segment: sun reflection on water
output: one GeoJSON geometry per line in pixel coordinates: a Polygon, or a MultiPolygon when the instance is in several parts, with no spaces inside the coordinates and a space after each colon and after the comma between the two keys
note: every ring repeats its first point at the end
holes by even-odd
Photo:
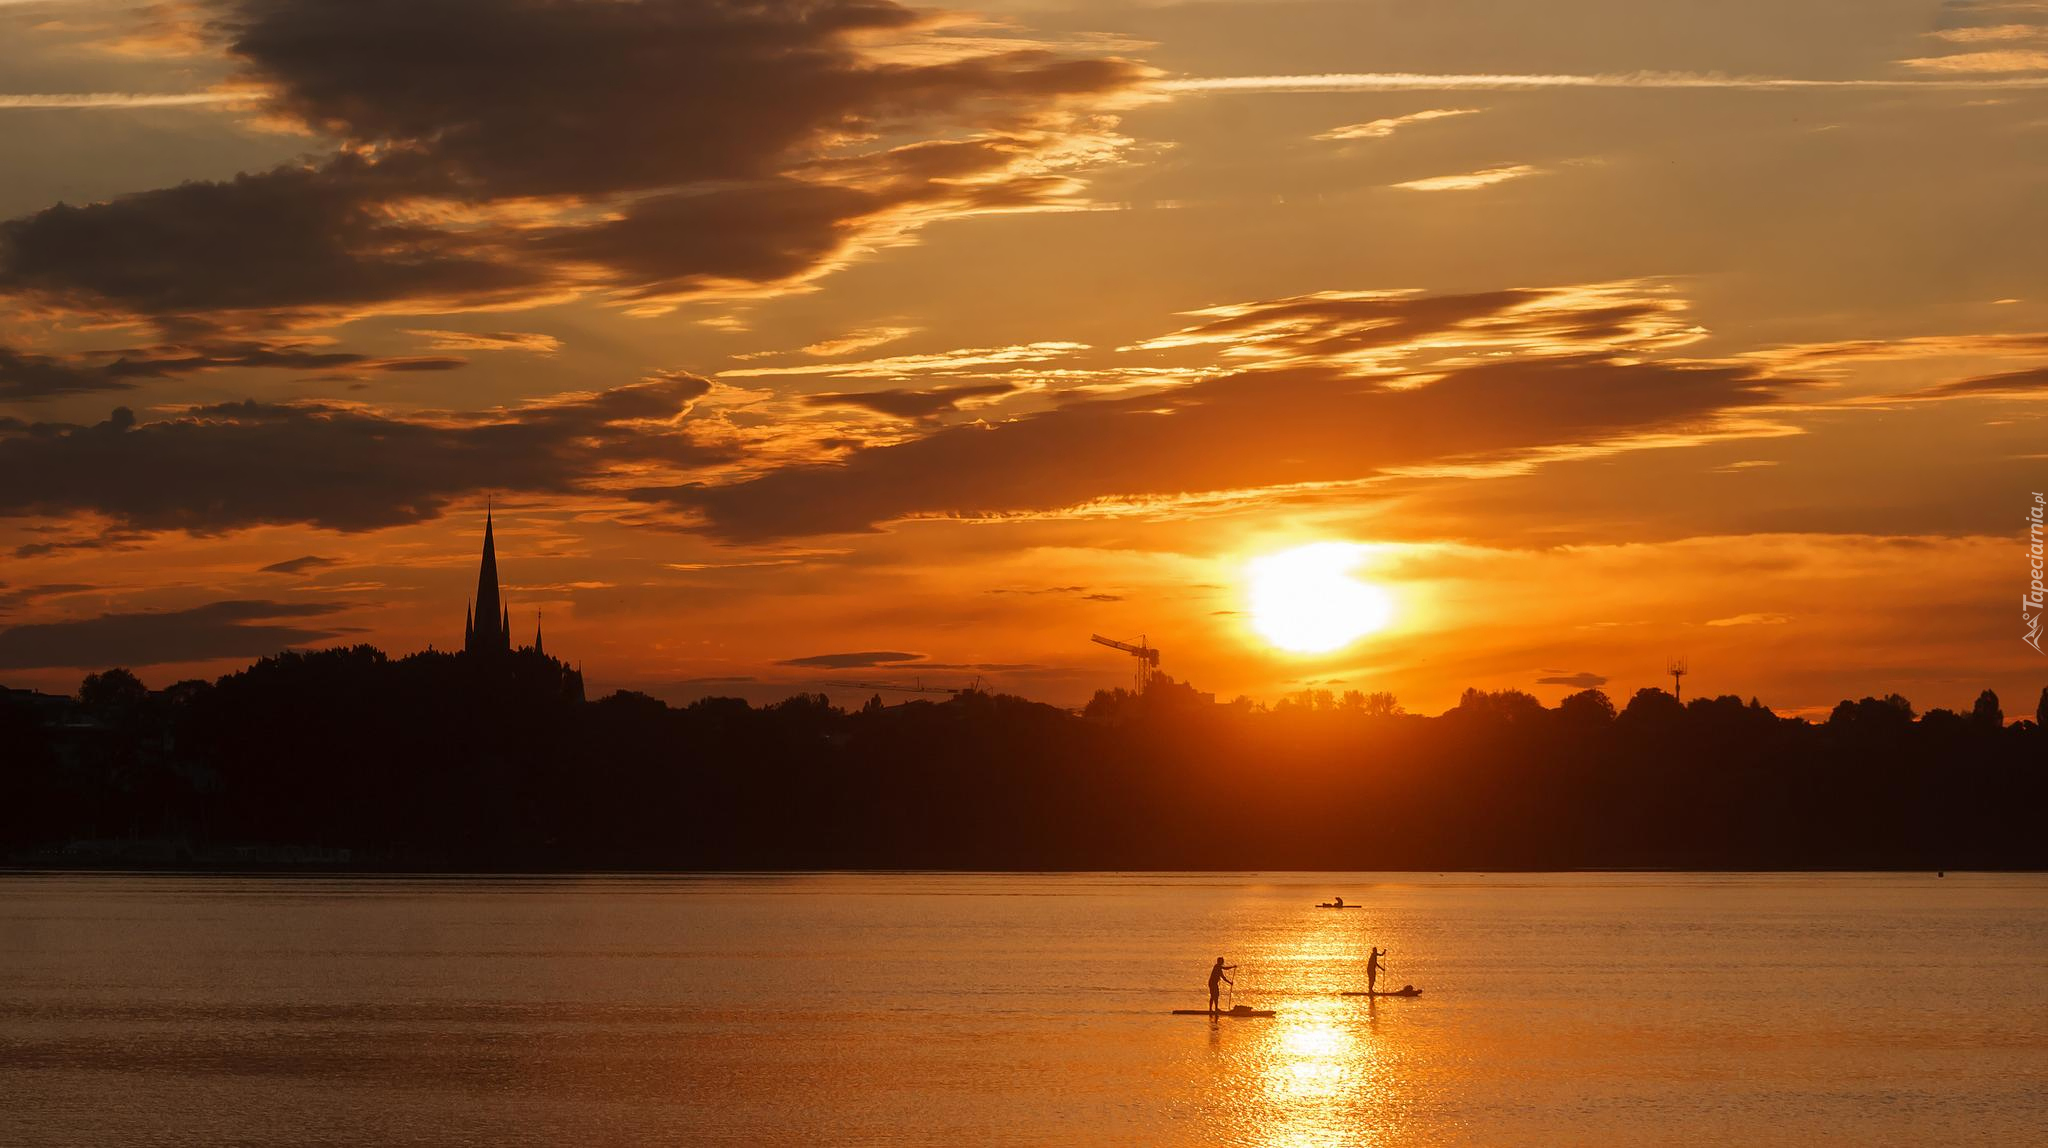
{"type": "Polygon", "coordinates": [[[1289,937],[1275,937],[1259,963],[1276,975],[1258,1006],[1276,1009],[1277,1016],[1237,1049],[1245,1094],[1231,1104],[1232,1142],[1271,1148],[1333,1148],[1398,1142],[1403,1137],[1402,1102],[1390,1070],[1402,1059],[1377,1029],[1371,1003],[1337,996],[1335,990],[1347,985],[1358,956],[1360,920],[1317,919],[1309,931],[1289,937]]]}
{"type": "Polygon", "coordinates": [[[1357,1036],[1328,1019],[1283,1020],[1261,1074],[1261,1088],[1273,1102],[1290,1105],[1339,1097],[1354,1077],[1365,1073],[1370,1050],[1357,1036]]]}

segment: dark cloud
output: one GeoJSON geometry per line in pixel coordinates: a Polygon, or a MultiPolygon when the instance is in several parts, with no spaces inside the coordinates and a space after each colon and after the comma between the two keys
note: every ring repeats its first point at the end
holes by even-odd
{"type": "MultiPolygon", "coordinates": [[[[17,558],[28,558],[83,551],[114,551],[136,549],[147,537],[144,532],[126,529],[112,529],[84,535],[71,535],[18,545],[11,553],[17,558]]],[[[42,530],[30,526],[30,532],[55,533],[63,528],[42,530]]]]}
{"type": "Polygon", "coordinates": [[[341,560],[337,558],[313,555],[306,555],[296,558],[282,561],[261,567],[258,572],[297,576],[313,570],[331,567],[341,564],[341,560]]]}
{"type": "Polygon", "coordinates": [[[265,601],[238,600],[217,602],[178,611],[105,614],[92,619],[26,624],[0,630],[0,669],[67,668],[93,669],[264,656],[288,647],[337,638],[344,630],[309,628],[303,621],[337,613],[346,607],[336,604],[290,604],[265,601]]]}
{"type": "Polygon", "coordinates": [[[390,372],[436,372],[458,369],[467,365],[467,360],[456,357],[438,356],[415,356],[381,360],[369,365],[378,370],[390,372]]]}
{"type": "Polygon", "coordinates": [[[134,384],[110,372],[104,367],[81,366],[58,357],[28,353],[0,346],[0,401],[31,401],[67,394],[126,389],[134,384]]]}
{"type": "Polygon", "coordinates": [[[1605,685],[1610,679],[1605,676],[1583,671],[1569,674],[1555,674],[1536,679],[1536,684],[1545,685],[1561,685],[1584,689],[1596,688],[1605,685]]]}
{"type": "Polygon", "coordinates": [[[1118,60],[1064,57],[1040,50],[996,51],[930,64],[877,60],[861,52],[853,38],[880,32],[909,33],[925,16],[889,0],[642,0],[636,3],[568,3],[550,0],[248,0],[232,5],[225,24],[252,80],[270,86],[270,110],[349,143],[394,149],[396,167],[419,168],[493,196],[586,196],[774,176],[849,132],[884,133],[925,129],[936,119],[984,125],[1027,120],[1037,101],[1122,90],[1139,77],[1138,69],[1118,60]]]}
{"type": "Polygon", "coordinates": [[[1698,425],[1725,411],[1766,404],[1776,384],[1747,367],[1632,361],[1596,356],[1559,356],[1452,368],[1425,385],[1397,386],[1328,368],[1296,367],[1219,377],[1161,392],[1074,403],[995,425],[950,426],[909,442],[855,451],[843,463],[791,467],[732,485],[683,487],[644,494],[700,510],[708,532],[733,541],[863,531],[905,516],[968,516],[1069,507],[1106,496],[1175,494],[1369,478],[1392,470],[1498,458],[1698,425]]]}
{"type": "Polygon", "coordinates": [[[517,266],[489,248],[486,235],[402,221],[383,208],[379,196],[404,193],[359,159],[344,156],[322,167],[285,167],[220,182],[194,182],[81,206],[60,205],[0,225],[0,290],[27,293],[76,308],[175,318],[191,314],[241,313],[240,326],[264,325],[304,311],[344,309],[409,298],[419,305],[473,304],[517,298],[542,286],[541,272],[517,266]]]}
{"type": "Polygon", "coordinates": [[[0,423],[0,514],[96,512],[129,529],[211,532],[264,523],[306,523],[342,530],[362,530],[436,517],[451,500],[485,490],[567,493],[581,490],[622,464],[689,469],[731,457],[725,448],[701,445],[680,422],[709,384],[679,373],[624,387],[496,412],[402,417],[335,405],[246,402],[214,405],[144,423],[123,407],[100,424],[0,423]]]}
{"type": "Polygon", "coordinates": [[[18,606],[34,603],[44,599],[97,590],[97,586],[80,583],[47,583],[15,587],[0,582],[0,612],[6,612],[18,606]]]}
{"type": "Polygon", "coordinates": [[[721,282],[773,282],[794,279],[836,257],[860,235],[860,223],[891,205],[887,198],[861,189],[781,179],[759,186],[655,196],[637,202],[614,219],[592,226],[554,230],[535,241],[530,249],[551,260],[602,267],[628,297],[673,296],[711,289],[721,282]]]}
{"type": "Polygon", "coordinates": [[[930,419],[942,414],[957,411],[959,402],[964,399],[1008,394],[1018,389],[1015,383],[989,383],[941,387],[928,390],[895,389],[855,393],[822,393],[805,396],[804,402],[815,407],[854,407],[908,420],[930,419]]]}
{"type": "Polygon", "coordinates": [[[925,655],[916,653],[881,651],[867,651],[816,655],[779,661],[776,665],[810,668],[837,669],[866,668],[892,666],[920,661],[925,655]]]}
{"type": "Polygon", "coordinates": [[[1711,428],[1723,413],[1766,405],[1793,382],[1769,376],[1766,366],[1654,358],[1654,352],[1698,337],[1678,301],[1627,284],[1516,290],[1439,297],[1407,293],[1332,292],[1204,309],[1201,322],[1128,349],[1144,351],[1199,349],[1260,366],[1162,389],[1069,399],[1059,406],[999,423],[949,426],[910,440],[855,450],[833,462],[788,467],[735,483],[642,491],[642,497],[684,505],[702,514],[705,531],[730,541],[859,532],[906,517],[972,517],[1059,510],[1103,498],[1150,497],[1346,482],[1522,458],[1643,435],[1711,428]]]}
{"type": "Polygon", "coordinates": [[[187,345],[169,344],[107,352],[62,356],[42,355],[0,346],[0,401],[33,401],[62,395],[131,389],[137,380],[158,379],[227,368],[259,368],[324,371],[342,367],[384,371],[435,371],[462,368],[468,360],[444,356],[380,358],[301,343],[242,340],[229,342],[200,342],[187,345]]]}
{"type": "Polygon", "coordinates": [[[884,231],[893,236],[937,216],[1043,201],[1072,189],[1064,173],[1079,114],[1131,90],[1148,72],[1123,60],[993,44],[892,56],[861,46],[879,32],[916,41],[933,18],[886,0],[639,0],[633,3],[530,0],[243,0],[224,4],[215,28],[270,116],[298,122],[339,145],[330,155],[226,180],[193,182],[81,206],[61,205],[0,225],[0,289],[67,307],[182,321],[195,316],[239,331],[376,310],[435,310],[526,302],[595,285],[630,299],[798,281],[832,266],[858,241],[884,231]]]}

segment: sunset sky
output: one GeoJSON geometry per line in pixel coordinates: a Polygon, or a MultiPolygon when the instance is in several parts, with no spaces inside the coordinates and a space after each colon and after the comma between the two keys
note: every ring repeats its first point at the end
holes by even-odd
{"type": "Polygon", "coordinates": [[[2026,514],[2048,463],[2048,0],[1267,0],[902,7],[885,0],[352,0],[151,4],[0,0],[0,683],[70,692],[84,671],[122,663],[153,685],[226,672],[277,648],[367,641],[394,652],[458,646],[489,497],[516,636],[542,612],[549,651],[584,666],[592,689],[772,699],[838,681],[987,685],[1066,705],[1132,679],[1133,660],[1087,639],[1148,637],[1175,678],[1265,701],[1304,687],[1393,691],[1412,711],[1441,711],[1469,684],[1558,697],[1597,684],[1621,699],[1685,656],[1688,694],[1741,693],[1793,714],[1873,692],[1958,708],[1993,686],[2012,717],[2031,713],[2048,664],[2022,641],[2026,514]],[[1275,649],[1248,614],[1253,560],[1311,543],[1342,543],[1389,605],[1385,628],[1319,654],[1275,649]]]}

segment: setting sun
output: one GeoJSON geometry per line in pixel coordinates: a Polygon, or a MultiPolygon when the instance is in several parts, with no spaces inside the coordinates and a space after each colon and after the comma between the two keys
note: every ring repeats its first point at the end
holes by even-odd
{"type": "Polygon", "coordinates": [[[1254,559],[1248,566],[1250,609],[1253,629],[1272,646],[1295,653],[1323,653],[1336,650],[1387,626],[1394,606],[1385,589],[1356,577],[1354,572],[1369,552],[1365,546],[1343,542],[1319,542],[1254,559]]]}

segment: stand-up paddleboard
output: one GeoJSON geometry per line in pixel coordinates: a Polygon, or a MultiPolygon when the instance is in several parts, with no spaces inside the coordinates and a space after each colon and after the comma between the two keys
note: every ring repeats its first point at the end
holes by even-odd
{"type": "Polygon", "coordinates": [[[1239,1005],[1229,1009],[1219,1010],[1213,1013],[1207,1009],[1190,1009],[1172,1010],[1172,1015],[1216,1016],[1221,1017],[1250,1018],[1273,1018],[1277,1013],[1273,1010],[1263,1010],[1253,1009],[1248,1006],[1239,1005]]]}
{"type": "Polygon", "coordinates": [[[1363,909],[1365,906],[1357,904],[1347,904],[1319,903],[1316,907],[1320,908],[1335,909],[1363,909]]]}
{"type": "Polygon", "coordinates": [[[1422,990],[1408,986],[1400,990],[1364,991],[1345,991],[1339,994],[1345,996],[1378,997],[1418,997],[1422,994],[1422,990]]]}

